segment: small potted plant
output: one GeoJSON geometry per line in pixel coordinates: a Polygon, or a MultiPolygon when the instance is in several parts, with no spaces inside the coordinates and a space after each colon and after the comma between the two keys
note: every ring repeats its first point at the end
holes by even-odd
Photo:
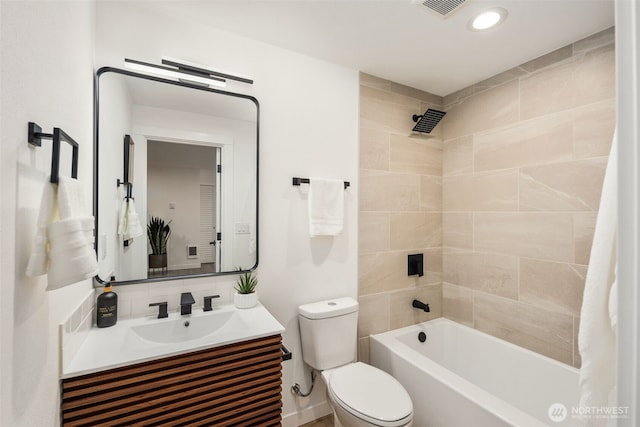
{"type": "Polygon", "coordinates": [[[147,234],[152,253],[149,256],[149,268],[167,268],[167,245],[171,232],[170,226],[171,220],[167,224],[161,218],[152,216],[147,228],[147,234]]]}
{"type": "Polygon", "coordinates": [[[240,275],[236,284],[234,298],[234,305],[238,308],[250,308],[255,306],[258,301],[258,296],[256,290],[255,290],[258,283],[257,277],[252,272],[248,271],[240,275]]]}

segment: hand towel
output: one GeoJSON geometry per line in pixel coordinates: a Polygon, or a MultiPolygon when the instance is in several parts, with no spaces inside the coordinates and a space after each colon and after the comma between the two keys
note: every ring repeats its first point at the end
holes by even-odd
{"type": "Polygon", "coordinates": [[[33,275],[48,274],[48,281],[47,290],[52,290],[90,278],[98,273],[97,258],[93,248],[94,236],[94,218],[87,214],[87,206],[82,187],[77,180],[65,177],[59,177],[58,185],[47,182],[44,189],[38,219],[36,236],[34,240],[34,245],[27,269],[27,275],[33,275]]]}
{"type": "MultiPolygon", "coordinates": [[[[616,382],[616,334],[613,328],[611,314],[617,312],[616,301],[609,299],[616,293],[611,291],[616,265],[615,247],[617,222],[617,138],[615,132],[605,175],[586,279],[581,312],[579,334],[579,347],[582,363],[579,382],[581,391],[580,407],[608,407],[609,395],[616,382]]],[[[592,418],[586,421],[589,426],[605,425],[606,420],[592,418]]]]}
{"type": "Polygon", "coordinates": [[[82,218],[90,216],[88,213],[88,208],[81,183],[76,179],[71,178],[64,176],[60,176],[58,186],[58,206],[60,219],[77,218],[82,218]]]}
{"type": "Polygon", "coordinates": [[[58,182],[58,205],[60,220],[49,225],[50,262],[48,274],[48,283],[47,290],[52,290],[90,278],[98,273],[97,258],[93,247],[94,237],[94,217],[88,214],[86,201],[81,183],[77,179],[61,176],[58,182]]]}
{"type": "Polygon", "coordinates": [[[95,276],[98,272],[98,264],[93,247],[93,218],[78,219],[73,218],[56,222],[49,226],[49,236],[51,248],[49,252],[50,264],[47,290],[57,289],[95,276]]]}
{"type": "Polygon", "coordinates": [[[126,197],[122,202],[120,210],[120,213],[118,221],[117,234],[120,236],[124,236],[127,226],[126,224],[128,212],[128,205],[126,197]]]}
{"type": "Polygon", "coordinates": [[[73,218],[57,221],[50,224],[48,230],[49,252],[64,250],[68,247],[75,247],[74,241],[79,240],[83,243],[93,243],[94,237],[93,233],[94,223],[92,216],[87,218],[73,218]]]}
{"type": "Polygon", "coordinates": [[[92,217],[84,218],[70,218],[52,223],[49,227],[49,242],[50,246],[49,255],[48,285],[46,290],[54,290],[95,276],[98,272],[97,258],[93,247],[94,239],[94,222],[92,217]]]}
{"type": "Polygon", "coordinates": [[[135,206],[135,202],[133,198],[128,198],[127,221],[127,234],[130,240],[132,238],[138,237],[144,234],[144,231],[141,225],[137,211],[135,206]]]}
{"type": "Polygon", "coordinates": [[[308,197],[309,231],[311,237],[322,236],[335,236],[340,234],[343,230],[344,216],[344,182],[339,180],[316,178],[311,178],[308,197]]]}
{"type": "Polygon", "coordinates": [[[141,225],[138,214],[135,207],[135,203],[132,198],[128,198],[123,201],[118,226],[118,234],[121,235],[123,240],[129,240],[144,234],[144,231],[141,225]]]}
{"type": "Polygon", "coordinates": [[[33,239],[32,247],[25,275],[33,277],[46,274],[48,266],[48,241],[47,230],[54,217],[57,213],[57,206],[56,202],[57,194],[57,187],[47,179],[42,194],[36,227],[36,233],[33,239]]]}

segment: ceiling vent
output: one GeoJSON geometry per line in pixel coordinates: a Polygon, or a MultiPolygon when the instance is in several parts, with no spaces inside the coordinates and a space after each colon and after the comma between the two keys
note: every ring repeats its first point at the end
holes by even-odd
{"type": "Polygon", "coordinates": [[[470,0],[426,0],[419,2],[422,6],[444,18],[447,18],[469,1],[470,0]]]}

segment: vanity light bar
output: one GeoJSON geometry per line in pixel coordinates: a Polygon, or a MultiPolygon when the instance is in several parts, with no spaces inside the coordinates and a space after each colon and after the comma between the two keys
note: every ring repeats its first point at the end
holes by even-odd
{"type": "Polygon", "coordinates": [[[222,78],[211,76],[204,73],[188,70],[183,68],[178,70],[163,66],[151,64],[140,61],[125,58],[125,67],[131,69],[157,75],[179,79],[179,80],[192,82],[203,85],[220,87],[222,88],[226,87],[226,80],[222,78]]]}
{"type": "Polygon", "coordinates": [[[182,71],[193,72],[204,75],[213,77],[218,77],[223,79],[232,80],[248,84],[252,84],[255,82],[250,78],[242,75],[232,74],[229,72],[221,70],[212,70],[203,65],[186,61],[181,59],[174,58],[166,56],[162,56],[162,64],[175,67],[182,71]]]}

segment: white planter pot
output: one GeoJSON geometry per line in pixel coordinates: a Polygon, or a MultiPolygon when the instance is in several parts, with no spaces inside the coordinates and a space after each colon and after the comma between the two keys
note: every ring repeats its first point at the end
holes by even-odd
{"type": "Polygon", "coordinates": [[[250,294],[244,294],[234,293],[234,305],[238,308],[243,309],[247,308],[251,308],[257,305],[258,300],[258,296],[257,291],[250,294]]]}

